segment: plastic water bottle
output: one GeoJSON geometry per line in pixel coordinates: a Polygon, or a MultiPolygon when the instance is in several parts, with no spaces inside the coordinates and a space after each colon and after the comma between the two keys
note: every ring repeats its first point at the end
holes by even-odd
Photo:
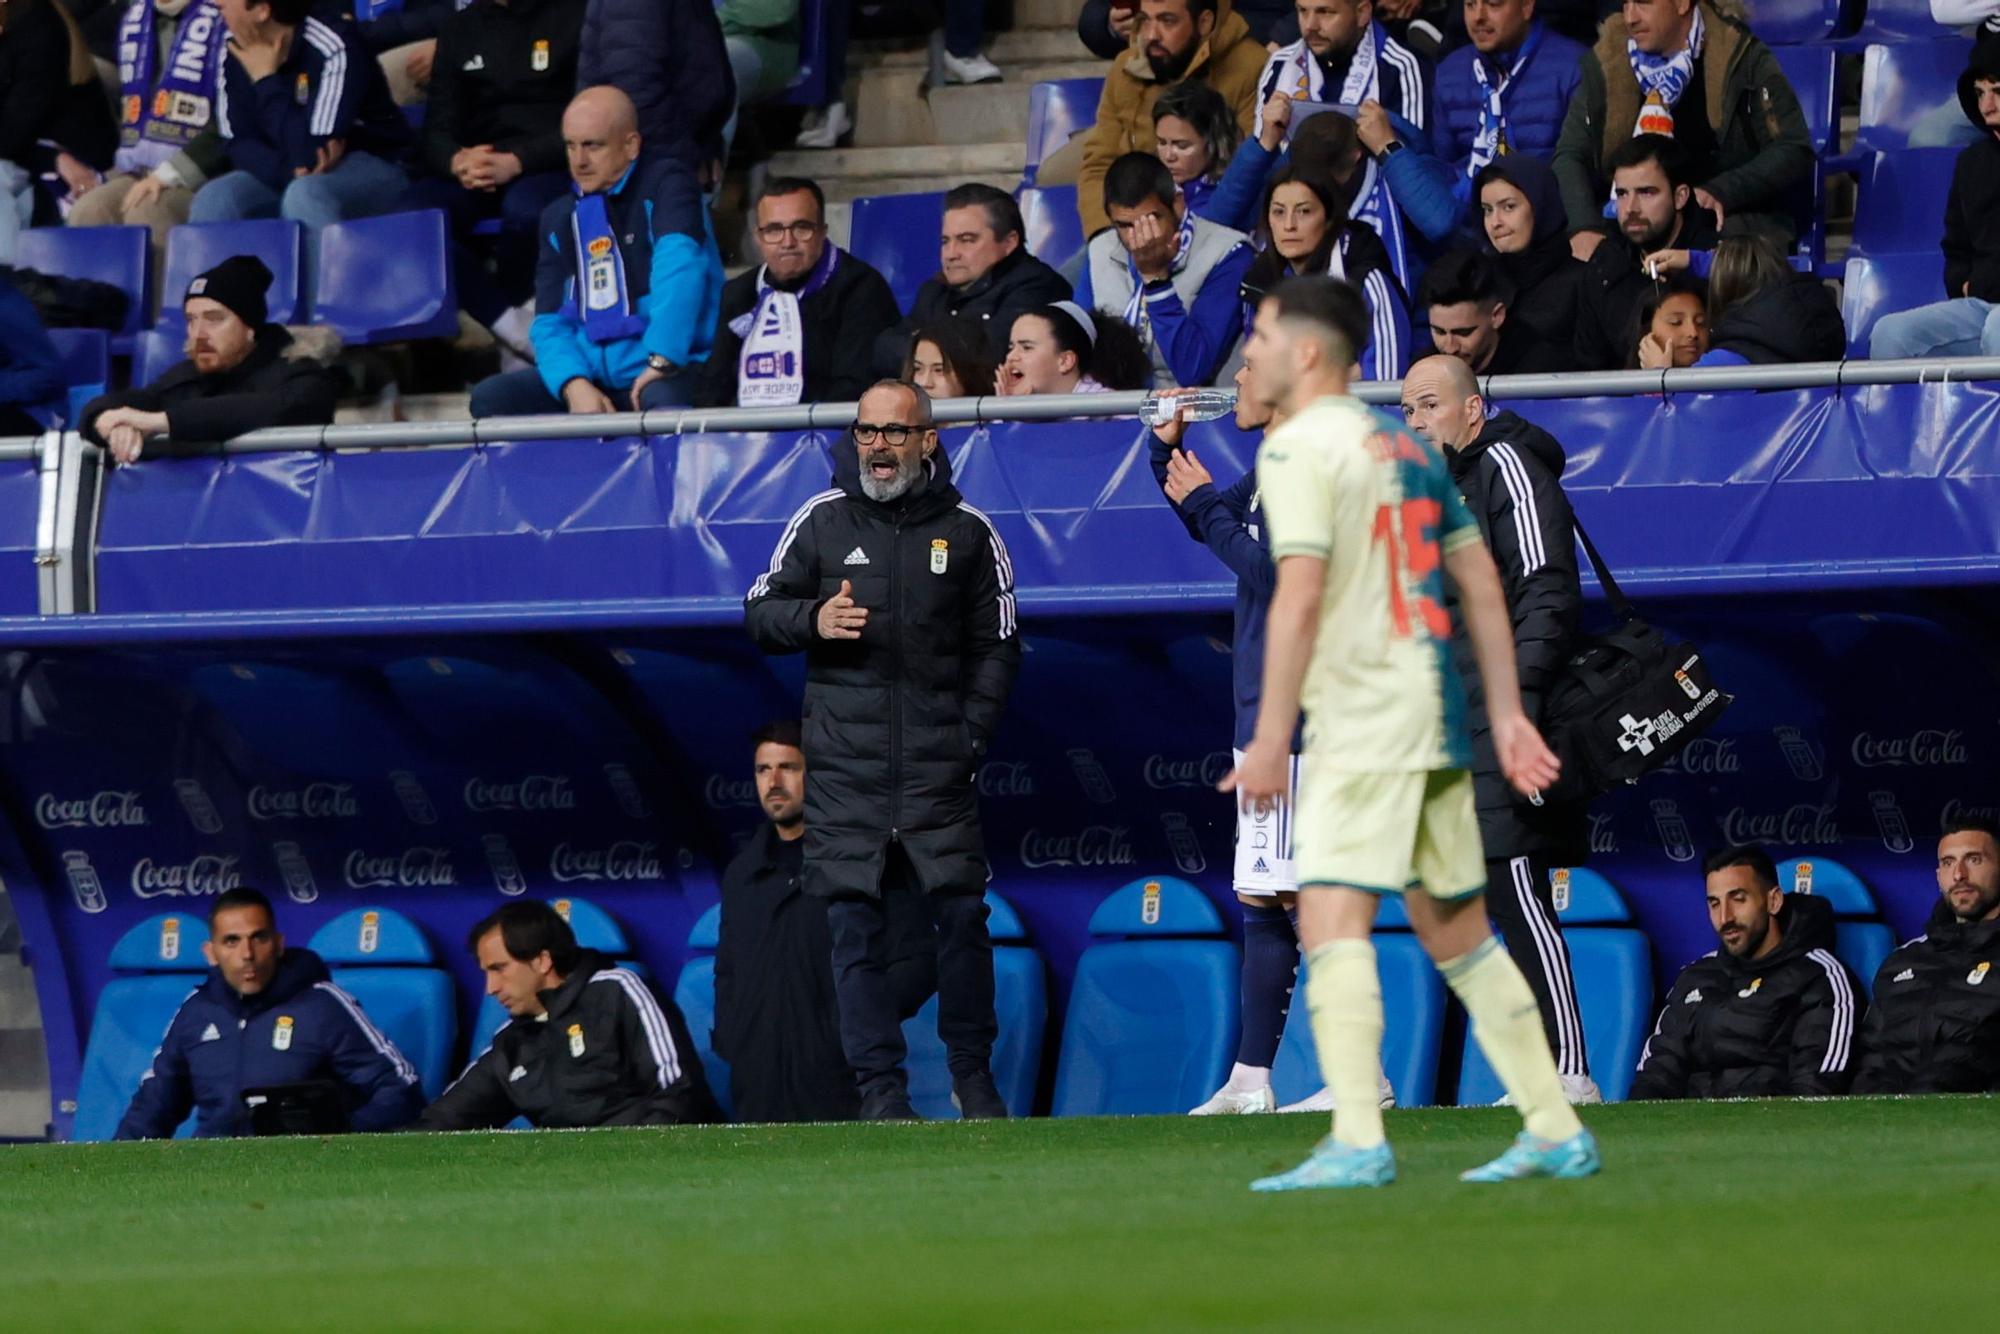
{"type": "Polygon", "coordinates": [[[1169,396],[1157,394],[1149,395],[1141,402],[1139,416],[1142,421],[1153,427],[1166,425],[1178,416],[1186,422],[1200,422],[1216,419],[1234,412],[1238,396],[1234,389],[1213,387],[1197,389],[1169,396]]]}

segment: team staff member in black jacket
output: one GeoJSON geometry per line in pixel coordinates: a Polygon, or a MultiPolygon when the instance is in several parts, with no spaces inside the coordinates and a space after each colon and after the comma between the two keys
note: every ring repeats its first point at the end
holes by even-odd
{"type": "Polygon", "coordinates": [[[173,441],[212,444],[264,427],[331,424],[337,401],[332,376],[299,352],[285,328],[266,322],[266,294],[273,275],[255,256],[235,256],[191,280],[183,305],[187,329],[187,360],[175,365],[151,384],[99,396],[83,410],[84,437],[109,449],[120,464],[138,461],[149,437],[165,435],[173,441]]]}
{"type": "MultiPolygon", "coordinates": [[[[1449,468],[1492,553],[1512,618],[1521,695],[1527,716],[1539,724],[1541,703],[1575,642],[1581,599],[1571,506],[1559,483],[1565,460],[1561,445],[1544,430],[1505,410],[1490,419],[1471,369],[1458,357],[1437,355],[1419,362],[1402,381],[1402,410],[1412,429],[1444,450],[1449,468]]],[[[1448,582],[1454,624],[1453,653],[1466,687],[1478,818],[1488,867],[1487,909],[1537,999],[1566,1094],[1576,1104],[1602,1100],[1589,1070],[1570,960],[1554,907],[1550,870],[1580,862],[1587,851],[1586,813],[1582,805],[1536,806],[1519,797],[1501,775],[1484,706],[1484,688],[1448,582]]]]}
{"type": "Polygon", "coordinates": [[[2000,1089],[2000,830],[1984,819],[1962,819],[1948,824],[1938,846],[1936,875],[1942,897],[1922,934],[1890,954],[1878,971],[1854,1091],[1860,1093],[1970,1092],[2000,1089]]]}
{"type": "Polygon", "coordinates": [[[517,899],[476,923],[468,940],[486,978],[486,989],[511,1015],[488,1047],[421,1115],[417,1129],[441,1131],[499,1128],[519,1115],[540,1128],[658,1125],[713,1121],[719,1118],[678,1008],[655,997],[645,980],[590,950],[579,949],[568,923],[548,903],[517,899]]]}
{"type": "Polygon", "coordinates": [[[748,630],[765,652],[808,654],[803,740],[807,759],[805,873],[807,892],[828,898],[843,1046],[857,1077],[864,1119],[910,1119],[903,1037],[887,972],[885,890],[910,885],[930,895],[937,923],[940,1030],[961,1109],[967,1118],[1006,1115],[988,1068],[996,1027],[992,957],[984,898],[987,874],[973,775],[996,729],[1019,664],[1013,573],[1007,550],[989,518],[962,502],[939,444],[927,394],[907,381],[882,381],[862,395],[849,441],[836,448],[835,487],[808,500],[788,523],[766,573],[754,582],[745,604],[748,630]]]}
{"type": "Polygon", "coordinates": [[[1835,1095],[1844,1092],[1856,1066],[1857,1018],[1863,1003],[1855,980],[1833,953],[1835,931],[1832,909],[1823,899],[1782,893],[1771,858],[1758,846],[1729,846],[1709,856],[1704,867],[1708,914],[1722,948],[1691,963],[1677,979],[1641,1056],[1631,1094],[1633,1100],[1835,1095]]]}

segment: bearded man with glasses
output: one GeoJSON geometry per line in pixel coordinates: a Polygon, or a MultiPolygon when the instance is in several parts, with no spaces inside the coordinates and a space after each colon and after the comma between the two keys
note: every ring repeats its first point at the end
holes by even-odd
{"type": "Polygon", "coordinates": [[[992,955],[984,896],[988,876],[974,778],[999,721],[1020,662],[1013,573],[1008,552],[991,520],[961,499],[935,432],[929,396],[908,381],[884,379],[862,394],[849,436],[835,447],[834,487],[809,499],[788,522],[768,567],[746,597],[746,627],[765,653],[808,655],[801,735],[806,760],[804,888],[827,901],[842,1046],[856,1076],[863,1119],[911,1119],[905,1046],[887,966],[885,897],[909,890],[927,893],[935,912],[938,954],[939,1027],[960,1108],[967,1119],[1008,1115],[989,1072],[996,1028],[992,955]]]}
{"type": "Polygon", "coordinates": [[[902,318],[893,292],[880,273],[864,261],[831,243],[826,230],[824,194],[816,183],[806,179],[777,177],[767,180],[755,197],[753,232],[763,265],[740,274],[723,286],[720,327],[695,389],[696,406],[789,406],[804,402],[853,401],[872,381],[871,352],[878,337],[902,318]]]}

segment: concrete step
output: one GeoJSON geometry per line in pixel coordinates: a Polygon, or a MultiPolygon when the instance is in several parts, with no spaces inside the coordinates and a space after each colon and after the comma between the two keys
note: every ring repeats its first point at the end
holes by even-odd
{"type": "Polygon", "coordinates": [[[1015,0],[1013,7],[1014,21],[1017,28],[1040,28],[1065,27],[1074,32],[1082,7],[1080,0],[1015,0]]]}
{"type": "Polygon", "coordinates": [[[855,147],[911,147],[947,144],[1024,143],[1028,116],[1028,90],[1036,81],[1101,76],[1104,62],[1085,60],[1010,67],[1005,81],[991,84],[926,88],[924,66],[880,67],[862,71],[850,84],[848,104],[856,122],[853,140],[855,147]]]}
{"type": "Polygon", "coordinates": [[[863,147],[826,150],[790,150],[775,154],[766,165],[770,176],[808,176],[830,191],[837,182],[860,178],[882,178],[927,175],[935,180],[954,181],[989,175],[1020,174],[1025,164],[1025,144],[1017,142],[941,145],[916,153],[907,147],[863,147]]]}
{"type": "MultiPolygon", "coordinates": [[[[1066,25],[1054,28],[1034,28],[993,35],[986,49],[986,55],[998,65],[1064,62],[1089,57],[1089,53],[1077,36],[1073,17],[1066,25]]],[[[927,64],[928,50],[924,43],[898,43],[873,48],[850,62],[856,66],[919,67],[927,64]]]]}

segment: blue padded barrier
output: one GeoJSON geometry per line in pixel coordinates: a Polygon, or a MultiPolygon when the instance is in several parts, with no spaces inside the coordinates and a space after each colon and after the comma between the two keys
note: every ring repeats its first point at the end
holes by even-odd
{"type": "MultiPolygon", "coordinates": [[[[1630,926],[1631,915],[1620,895],[1600,873],[1582,868],[1559,868],[1552,873],[1554,896],[1568,949],[1592,1075],[1607,1101],[1623,1101],[1629,1093],[1636,1063],[1650,1025],[1655,997],[1649,944],[1645,935],[1630,926]]],[[[1480,1105],[1494,1102],[1504,1091],[1467,1028],[1457,1100],[1460,1105],[1480,1105]]]]}
{"type": "Polygon", "coordinates": [[[319,232],[313,300],[313,321],[333,327],[348,344],[371,344],[456,336],[458,310],[448,224],[442,211],[431,209],[357,219],[328,225],[319,232]]]}
{"type": "MultiPolygon", "coordinates": [[[[1874,895],[1854,871],[1827,857],[1791,858],[1777,864],[1779,886],[1788,893],[1811,894],[1829,901],[1837,917],[1834,953],[1853,971],[1865,994],[1871,999],[1876,973],[1896,943],[1889,927],[1880,921],[1874,895]]],[[[1889,796],[1888,805],[1894,806],[1894,797],[1882,792],[1876,796],[1889,796]]]]}
{"type": "Polygon", "coordinates": [[[1851,253],[1864,256],[1891,253],[1938,253],[1943,233],[1943,220],[1958,149],[1950,148],[1925,148],[1877,153],[1866,162],[1858,190],[1851,253]]]}
{"type": "MultiPolygon", "coordinates": [[[[1967,64],[1969,47],[1961,38],[1941,36],[1940,41],[1872,44],[1864,52],[1858,123],[1854,146],[1856,153],[1894,152],[1906,148],[1913,129],[1928,116],[1943,108],[1962,116],[1956,93],[1957,78],[1967,64]]],[[[1940,27],[1935,30],[1941,35],[1948,31],[1940,27]]]]}
{"type": "Polygon", "coordinates": [[[117,288],[128,297],[125,318],[113,332],[112,349],[122,355],[130,351],[134,336],[149,322],[152,284],[152,250],[149,230],[144,226],[54,227],[29,228],[20,232],[12,265],[55,276],[95,280],[117,288]]]}
{"type": "MultiPolygon", "coordinates": [[[[1001,1096],[1014,1116],[1028,1115],[1033,1109],[1035,1082],[1040,1069],[1047,1018],[1047,972],[1037,952],[1025,946],[1026,932],[1017,913],[1002,897],[989,891],[985,898],[989,909],[988,931],[994,943],[995,1007],[1000,1029],[989,1064],[1001,1096]]],[[[952,1101],[953,1090],[945,1046],[937,1031],[938,999],[934,993],[917,1013],[902,1025],[907,1049],[906,1066],[912,1105],[927,1119],[956,1119],[960,1113],[952,1101]]]]}
{"type": "Polygon", "coordinates": [[[1082,254],[1086,243],[1076,205],[1076,186],[1024,187],[1018,193],[1017,199],[1023,215],[1025,245],[1032,255],[1059,271],[1082,254]]]}
{"type": "Polygon", "coordinates": [[[887,281],[901,308],[909,310],[922,283],[939,272],[939,238],[944,196],[942,192],[857,198],[852,205],[848,250],[877,269],[887,281]]]}
{"type": "MultiPolygon", "coordinates": [[[[1413,934],[1382,930],[1380,921],[1374,940],[1384,1011],[1382,1065],[1401,1107],[1421,1107],[1435,1104],[1446,1007],[1446,989],[1439,973],[1413,934]]],[[[1306,999],[1307,967],[1302,959],[1282,1041],[1272,1069],[1273,1090],[1279,1106],[1302,1100],[1323,1087],[1306,999]]]]}
{"type": "MultiPolygon", "coordinates": [[[[118,977],[107,984],[99,994],[90,1027],[72,1134],[79,1141],[102,1141],[111,1139],[179,1007],[202,982],[209,967],[200,947],[207,939],[205,914],[166,913],[147,918],[125,931],[109,953],[108,964],[114,971],[144,975],[118,977]]],[[[175,1134],[176,1139],[191,1135],[196,1118],[192,1112],[175,1134]]]]}
{"type": "Polygon", "coordinates": [[[329,964],[335,984],[355,998],[368,1018],[414,1065],[427,1098],[435,1098],[446,1086],[457,1028],[456,1003],[449,975],[433,966],[432,949],[418,926],[399,911],[380,907],[354,908],[337,916],[314,933],[310,947],[329,964]]]}
{"type": "Polygon", "coordinates": [[[688,938],[689,949],[699,951],[684,963],[674,989],[673,1000],[682,1013],[699,1056],[709,1087],[725,1116],[734,1115],[728,1063],[713,1050],[713,1035],[716,1018],[715,967],[714,952],[719,943],[720,904],[711,907],[698,918],[688,938]]]}
{"type": "Polygon", "coordinates": [[[1871,332],[1883,316],[1943,300],[1942,256],[1934,250],[1930,253],[1902,253],[1851,257],[1846,260],[1841,312],[1848,335],[1848,354],[1852,357],[1868,357],[1871,332]]]}
{"type": "Polygon", "coordinates": [[[194,278],[230,256],[251,255],[263,261],[273,276],[266,298],[269,321],[280,324],[299,324],[305,317],[303,228],[297,222],[279,219],[256,219],[230,222],[179,225],[169,232],[161,285],[161,305],[156,327],[178,340],[185,325],[182,304],[188,285],[194,278]]]}
{"type": "Polygon", "coordinates": [[[1063,1030],[1052,1112],[1057,1116],[1180,1113],[1205,1099],[1225,1077],[1236,1041],[1240,1003],[1240,951],[1227,940],[1167,938],[1169,929],[1179,935],[1221,934],[1221,919],[1212,904],[1187,882],[1171,876],[1132,881],[1101,904],[1091,918],[1091,935],[1142,933],[1127,939],[1094,943],[1078,962],[1063,1030]]]}
{"type": "Polygon", "coordinates": [[[1063,146],[1077,133],[1092,127],[1104,86],[1102,78],[1079,78],[1038,82],[1031,87],[1029,97],[1025,182],[1032,184],[1040,163],[1063,146]]]}

